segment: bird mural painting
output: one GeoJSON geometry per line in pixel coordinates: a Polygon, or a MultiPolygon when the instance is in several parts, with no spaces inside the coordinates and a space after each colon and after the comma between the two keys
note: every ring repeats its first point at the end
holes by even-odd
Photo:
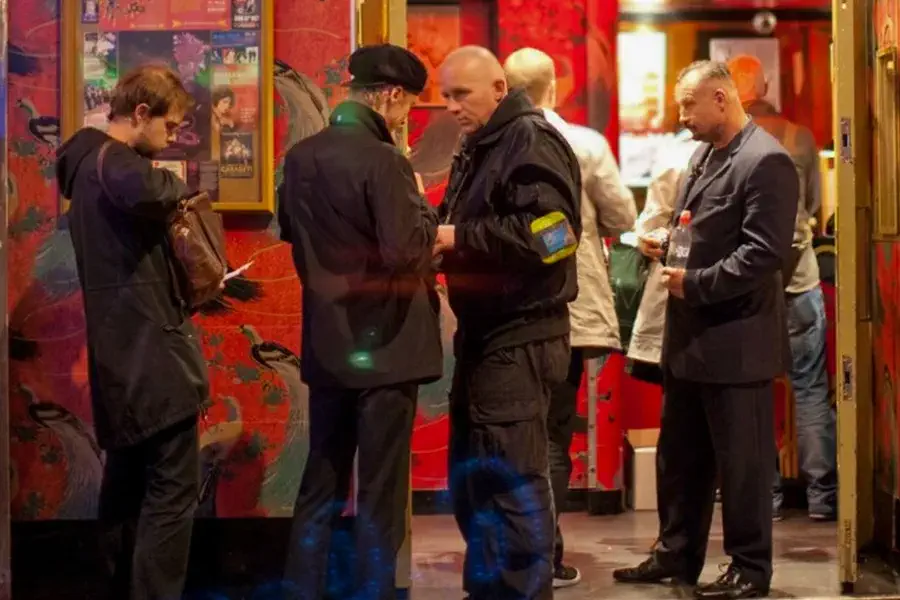
{"type": "Polygon", "coordinates": [[[39,142],[48,146],[55,151],[60,142],[60,121],[58,117],[41,115],[33,103],[28,99],[20,99],[16,103],[17,107],[25,111],[28,115],[28,130],[33,138],[39,142]]]}
{"type": "Polygon", "coordinates": [[[97,517],[99,492],[103,469],[103,455],[89,427],[79,418],[64,407],[56,403],[39,401],[33,391],[25,386],[21,386],[22,391],[29,397],[28,412],[29,418],[39,427],[51,430],[62,444],[69,468],[63,501],[56,512],[55,519],[88,519],[97,517]]]}
{"type": "Polygon", "coordinates": [[[197,517],[216,517],[216,491],[226,459],[243,434],[244,428],[240,403],[233,397],[229,396],[222,399],[226,409],[226,415],[224,420],[209,426],[200,434],[201,488],[198,508],[196,513],[197,517]]]}
{"type": "Polygon", "coordinates": [[[284,385],[287,391],[290,408],[286,428],[283,449],[274,462],[266,467],[260,494],[260,504],[277,513],[285,512],[289,513],[292,509],[309,452],[309,396],[308,389],[301,379],[299,358],[287,348],[276,342],[264,340],[253,326],[243,325],[239,328],[251,343],[250,353],[254,361],[263,368],[274,372],[284,385]]]}

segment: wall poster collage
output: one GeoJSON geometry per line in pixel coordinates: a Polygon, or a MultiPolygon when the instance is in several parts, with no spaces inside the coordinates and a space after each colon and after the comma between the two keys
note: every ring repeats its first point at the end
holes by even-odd
{"type": "Polygon", "coordinates": [[[186,115],[173,144],[157,156],[157,166],[169,169],[185,180],[191,188],[207,191],[215,203],[265,203],[260,184],[265,157],[259,154],[265,146],[263,109],[264,77],[259,65],[264,59],[263,36],[268,34],[263,26],[260,0],[81,0],[81,83],[83,105],[81,125],[102,129],[106,128],[111,93],[120,78],[137,66],[154,63],[168,66],[179,75],[195,101],[193,109],[186,115]]]}

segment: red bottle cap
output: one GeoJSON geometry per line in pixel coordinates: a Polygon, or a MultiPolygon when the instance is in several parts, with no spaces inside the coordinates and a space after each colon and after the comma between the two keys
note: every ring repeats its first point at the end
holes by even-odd
{"type": "Polygon", "coordinates": [[[688,226],[691,222],[692,216],[689,211],[685,210],[680,215],[679,220],[679,224],[683,226],[688,226]]]}

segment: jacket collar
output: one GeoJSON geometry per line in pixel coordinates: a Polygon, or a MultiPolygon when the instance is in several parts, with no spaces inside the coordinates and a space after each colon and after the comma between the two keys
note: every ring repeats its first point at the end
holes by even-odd
{"type": "Polygon", "coordinates": [[[518,118],[529,115],[540,115],[541,111],[535,108],[523,89],[513,89],[501,101],[488,121],[482,128],[468,136],[465,142],[466,147],[471,148],[481,145],[490,145],[500,138],[508,124],[518,118]]]}
{"type": "Polygon", "coordinates": [[[366,130],[380,140],[393,145],[394,141],[383,117],[366,105],[352,100],[348,100],[338,105],[334,110],[329,120],[331,126],[339,127],[358,128],[366,130]]]}

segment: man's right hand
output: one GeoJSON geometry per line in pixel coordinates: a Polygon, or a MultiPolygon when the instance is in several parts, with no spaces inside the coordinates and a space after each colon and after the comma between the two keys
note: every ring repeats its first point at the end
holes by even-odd
{"type": "Polygon", "coordinates": [[[668,239],[669,233],[666,228],[658,228],[646,234],[638,237],[638,248],[643,255],[654,260],[659,260],[663,255],[662,245],[668,239]]]}

